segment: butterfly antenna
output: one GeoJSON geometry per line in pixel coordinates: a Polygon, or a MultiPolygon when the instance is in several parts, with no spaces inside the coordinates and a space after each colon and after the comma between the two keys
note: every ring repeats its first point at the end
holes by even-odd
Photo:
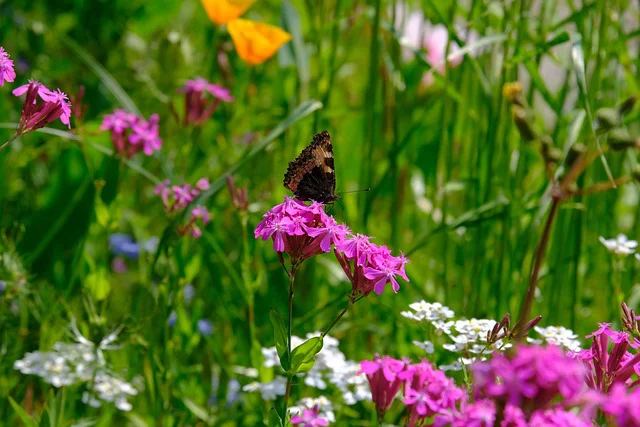
{"type": "Polygon", "coordinates": [[[340,194],[358,193],[360,192],[367,192],[371,190],[370,186],[369,188],[357,190],[347,191],[342,191],[338,193],[340,194]]]}

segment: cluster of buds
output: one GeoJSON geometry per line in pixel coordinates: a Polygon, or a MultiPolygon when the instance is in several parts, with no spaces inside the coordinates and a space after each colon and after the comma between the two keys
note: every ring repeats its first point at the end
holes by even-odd
{"type": "Polygon", "coordinates": [[[185,111],[183,121],[183,125],[201,125],[211,117],[221,102],[231,102],[235,99],[231,95],[229,90],[219,85],[210,83],[201,76],[193,80],[188,80],[183,88],[177,90],[185,95],[185,111]]]}
{"type": "Polygon", "coordinates": [[[120,155],[129,159],[137,152],[142,151],[148,156],[152,155],[154,151],[160,150],[163,142],[159,135],[159,116],[155,113],[147,120],[121,109],[117,109],[111,114],[105,115],[100,129],[104,131],[109,130],[115,151],[120,155]]]}
{"type": "MultiPolygon", "coordinates": [[[[169,213],[175,213],[184,211],[202,192],[208,190],[210,186],[209,180],[205,178],[200,178],[193,187],[189,184],[177,185],[171,185],[167,179],[155,187],[155,193],[161,197],[165,210],[169,213]]],[[[194,238],[198,238],[202,235],[202,231],[196,223],[201,222],[203,226],[209,223],[211,219],[210,212],[203,206],[197,205],[191,211],[188,221],[184,224],[178,227],[179,234],[184,235],[188,233],[194,238]]]]}
{"type": "Polygon", "coordinates": [[[533,319],[528,321],[522,327],[522,322],[518,321],[511,329],[510,324],[510,314],[506,313],[500,322],[496,323],[492,329],[487,334],[487,342],[489,347],[503,340],[510,341],[514,340],[521,336],[527,336],[528,332],[534,328],[539,323],[542,318],[540,314],[533,319]]]}
{"type": "Polygon", "coordinates": [[[625,330],[629,333],[638,337],[640,337],[640,316],[637,316],[634,310],[629,308],[625,302],[622,302],[622,308],[624,316],[621,318],[622,324],[625,330]]]}
{"type": "Polygon", "coordinates": [[[233,177],[230,174],[226,179],[229,191],[231,195],[233,205],[238,211],[242,212],[246,212],[249,206],[248,191],[246,187],[240,188],[236,188],[233,177]]]}

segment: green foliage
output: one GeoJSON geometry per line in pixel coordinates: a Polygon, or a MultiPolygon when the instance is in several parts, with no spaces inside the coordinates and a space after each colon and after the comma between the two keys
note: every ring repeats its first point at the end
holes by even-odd
{"type": "MultiPolygon", "coordinates": [[[[310,370],[324,342],[321,337],[309,338],[288,355],[288,279],[270,241],[254,240],[253,230],[265,211],[288,195],[281,182],[287,166],[316,133],[326,128],[333,137],[338,191],[371,190],[342,196],[330,210],[337,220],[412,259],[406,270],[411,280],[396,294],[370,295],[353,306],[331,331],[349,360],[372,359],[376,353],[419,358],[426,355],[411,342],[426,339],[425,332],[399,315],[414,300],[440,301],[461,316],[500,319],[508,311],[516,322],[551,202],[549,176],[565,177],[577,144],[599,155],[575,184],[583,189],[631,176],[637,171],[638,106],[623,102],[639,92],[638,13],[629,0],[515,2],[406,0],[257,2],[242,17],[281,26],[292,34],[292,40],[265,64],[250,67],[238,57],[225,27],[211,24],[198,1],[1,1],[0,42],[17,63],[18,79],[0,88],[0,144],[13,135],[23,104],[10,91],[32,77],[75,96],[83,85],[86,115],[73,119],[70,132],[58,123],[19,138],[0,152],[0,279],[8,284],[0,294],[0,418],[8,424],[179,426],[286,425],[282,399],[265,403],[257,393],[245,393],[239,402],[232,399],[231,383],[271,382],[281,369],[266,369],[261,349],[275,344],[284,372],[294,377],[289,406],[306,395],[301,373],[310,370]],[[106,403],[98,409],[82,402],[83,386],[56,388],[34,375],[21,375],[13,366],[27,352],[51,350],[56,342],[73,342],[69,322],[75,318],[84,337],[95,343],[119,328],[118,349],[103,353],[112,371],[141,390],[131,398],[133,409],[125,413],[106,403]],[[103,117],[118,107],[147,117],[159,113],[163,149],[153,156],[116,157],[109,134],[99,130],[103,117]],[[163,181],[192,184],[207,176],[212,186],[196,200],[213,214],[200,239],[180,235],[179,229],[190,213],[167,215],[153,187],[163,181]],[[184,98],[177,90],[197,75],[231,89],[235,102],[222,104],[202,127],[183,126],[184,98]],[[447,29],[460,50],[449,47],[450,62],[431,63],[424,50],[407,47],[399,24],[413,10],[447,29]],[[129,234],[141,245],[156,237],[158,242],[126,261],[126,272],[116,272],[108,237],[115,233],[129,234]],[[249,209],[236,210],[225,183],[233,175],[236,187],[248,189],[249,209]],[[523,82],[517,108],[502,91],[507,82],[523,82]],[[560,158],[550,169],[541,157],[542,147],[560,158]],[[257,369],[257,379],[237,373],[237,366],[257,369]],[[212,321],[212,335],[199,332],[199,320],[212,321]],[[524,139],[516,120],[525,120],[531,137],[524,139]]],[[[624,233],[632,239],[640,238],[640,208],[635,181],[608,191],[580,194],[559,208],[540,273],[532,315],[542,314],[542,325],[566,325],[583,337],[600,322],[618,319],[613,303],[622,294],[633,309],[640,300],[637,261],[632,257],[614,260],[597,239],[624,233]]],[[[351,286],[331,252],[306,260],[297,271],[292,333],[298,337],[327,327],[345,305],[351,286]]],[[[341,407],[336,425],[367,425],[372,418],[369,403],[341,407]]],[[[428,357],[436,363],[450,362],[441,350],[428,357]]],[[[330,400],[340,402],[340,393],[328,390],[330,400]]]]}

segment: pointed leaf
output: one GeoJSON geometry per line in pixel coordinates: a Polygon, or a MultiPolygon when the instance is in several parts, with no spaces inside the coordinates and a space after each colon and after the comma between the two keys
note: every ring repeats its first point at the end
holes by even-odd
{"type": "Polygon", "coordinates": [[[291,354],[291,360],[290,369],[287,371],[291,376],[301,372],[301,369],[309,370],[312,368],[315,361],[314,356],[320,352],[323,346],[323,339],[320,335],[319,337],[313,337],[294,349],[291,354]]]}
{"type": "Polygon", "coordinates": [[[289,363],[287,355],[288,349],[288,336],[286,327],[284,321],[277,311],[273,307],[270,311],[270,317],[274,330],[274,336],[276,348],[282,367],[287,372],[289,368],[289,363]]]}

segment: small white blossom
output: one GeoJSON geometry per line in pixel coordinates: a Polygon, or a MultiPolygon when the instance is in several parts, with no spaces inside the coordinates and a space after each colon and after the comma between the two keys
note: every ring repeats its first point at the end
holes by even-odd
{"type": "Polygon", "coordinates": [[[630,240],[623,234],[619,234],[616,238],[606,239],[602,236],[599,237],[599,241],[606,247],[609,252],[616,255],[625,256],[629,255],[635,252],[635,251],[638,246],[638,242],[634,240],[630,240]]]}
{"type": "Polygon", "coordinates": [[[457,360],[448,365],[443,365],[439,366],[439,369],[446,372],[447,371],[461,371],[463,368],[463,364],[459,361],[457,360]]]}
{"type": "Polygon", "coordinates": [[[434,330],[437,335],[441,335],[443,334],[450,335],[451,333],[451,329],[454,325],[455,321],[435,321],[431,323],[434,327],[434,330]]]}
{"type": "Polygon", "coordinates": [[[430,303],[423,301],[419,301],[409,305],[410,308],[416,312],[416,316],[431,322],[436,321],[444,321],[454,317],[455,315],[454,311],[438,302],[430,303]]]}
{"type": "Polygon", "coordinates": [[[420,341],[414,340],[413,343],[415,345],[423,350],[428,354],[433,354],[434,352],[434,346],[432,342],[428,341],[420,341]]]}
{"type": "Polygon", "coordinates": [[[535,326],[534,329],[542,338],[544,342],[558,346],[570,351],[576,352],[581,350],[581,342],[577,339],[578,335],[571,330],[561,326],[558,327],[554,326],[543,327],[535,326]]]}
{"type": "Polygon", "coordinates": [[[259,372],[257,369],[249,367],[238,366],[234,366],[232,369],[233,372],[250,378],[257,378],[259,374],[259,372]]]}
{"type": "Polygon", "coordinates": [[[243,391],[249,392],[253,392],[258,391],[262,396],[263,400],[275,400],[279,396],[284,396],[286,392],[286,385],[287,379],[281,376],[277,376],[273,381],[265,383],[254,382],[246,385],[243,387],[243,391]]]}

